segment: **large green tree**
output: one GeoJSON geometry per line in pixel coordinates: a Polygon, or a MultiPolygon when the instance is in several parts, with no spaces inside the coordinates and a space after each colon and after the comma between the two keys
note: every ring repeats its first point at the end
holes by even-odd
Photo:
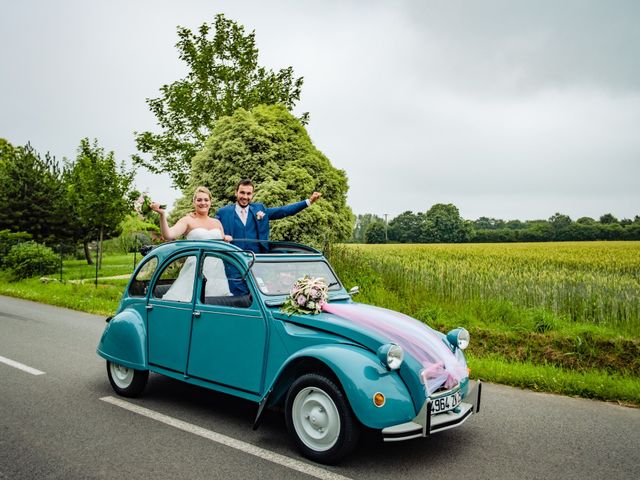
{"type": "MultiPolygon", "coordinates": [[[[292,66],[275,72],[259,66],[254,32],[246,34],[243,26],[219,14],[215,18],[214,25],[203,23],[195,34],[189,28],[178,27],[178,49],[180,59],[186,63],[188,72],[185,78],[161,87],[161,97],[146,100],[152,112],[156,116],[161,133],[144,132],[135,134],[137,147],[140,152],[151,155],[147,159],[139,155],[133,155],[134,163],[145,166],[154,173],[166,173],[170,175],[175,186],[182,188],[186,187],[192,158],[203,146],[204,142],[210,135],[217,120],[222,117],[230,115],[239,108],[250,109],[260,104],[281,104],[291,111],[299,99],[303,82],[302,77],[294,78],[292,66]]],[[[308,114],[304,114],[301,120],[306,121],[308,114]]]]}
{"type": "MultiPolygon", "coordinates": [[[[88,264],[92,263],[88,247],[88,242],[95,239],[99,240],[100,246],[99,251],[102,252],[102,240],[118,234],[120,225],[131,210],[128,194],[133,178],[133,172],[126,170],[123,163],[118,169],[113,152],[105,153],[103,148],[99,147],[97,140],[92,143],[86,138],[81,140],[75,162],[67,165],[67,199],[76,219],[76,226],[81,229],[81,240],[84,245],[85,254],[88,264]]],[[[102,259],[98,258],[98,268],[102,259]]]]}
{"type": "Polygon", "coordinates": [[[382,220],[378,221],[375,221],[369,224],[366,230],[365,235],[365,239],[366,243],[371,244],[379,244],[386,243],[386,227],[384,222],[382,220]]]}
{"type": "Polygon", "coordinates": [[[603,215],[602,215],[599,220],[601,224],[608,225],[616,224],[619,223],[618,219],[613,215],[611,213],[607,213],[603,215]]]}
{"type": "Polygon", "coordinates": [[[196,185],[206,185],[212,192],[213,209],[235,201],[235,188],[240,179],[251,178],[256,186],[254,200],[274,207],[296,202],[309,197],[313,191],[320,191],[324,196],[310,207],[296,215],[272,222],[270,239],[299,241],[320,246],[333,241],[345,241],[351,236],[354,217],[346,202],[348,186],[345,172],[333,167],[328,159],[313,144],[300,120],[295,117],[282,105],[262,105],[247,111],[243,109],[237,110],[232,116],[223,118],[218,121],[204,148],[194,157],[189,185],[185,195],[177,204],[175,216],[183,214],[191,208],[191,193],[196,185]]]}
{"type": "Polygon", "coordinates": [[[572,235],[571,226],[573,222],[569,216],[557,212],[548,220],[553,230],[553,239],[560,241],[566,240],[570,240],[572,235]]]}
{"type": "Polygon", "coordinates": [[[458,208],[451,204],[435,204],[426,212],[423,233],[423,237],[422,241],[429,243],[454,243],[467,242],[471,235],[471,227],[461,218],[458,208]]]}
{"type": "Polygon", "coordinates": [[[392,219],[389,223],[388,234],[389,240],[402,243],[415,243],[419,242],[422,235],[422,230],[424,227],[424,215],[421,213],[415,214],[411,211],[406,211],[392,219]]]}

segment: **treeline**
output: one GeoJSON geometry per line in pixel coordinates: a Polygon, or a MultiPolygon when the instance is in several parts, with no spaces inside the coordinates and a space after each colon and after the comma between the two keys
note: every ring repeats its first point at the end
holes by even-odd
{"type": "Polygon", "coordinates": [[[380,217],[373,214],[358,215],[351,241],[355,243],[463,243],[468,242],[483,243],[608,240],[640,240],[640,215],[636,215],[633,219],[618,219],[610,213],[602,215],[598,220],[588,217],[582,217],[574,221],[569,216],[558,213],[546,220],[531,220],[527,221],[513,220],[505,220],[483,217],[473,221],[461,219],[458,208],[451,204],[435,204],[426,213],[407,211],[397,216],[387,223],[380,217]]]}

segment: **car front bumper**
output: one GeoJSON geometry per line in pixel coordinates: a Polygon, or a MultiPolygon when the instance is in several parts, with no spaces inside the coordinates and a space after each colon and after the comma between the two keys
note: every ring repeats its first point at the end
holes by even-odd
{"type": "Polygon", "coordinates": [[[382,435],[385,442],[410,440],[411,439],[429,436],[430,434],[435,433],[459,426],[467,420],[471,415],[479,413],[481,394],[481,383],[478,379],[470,386],[469,391],[463,402],[459,404],[457,408],[443,413],[431,414],[431,399],[426,400],[417,416],[411,421],[382,429],[382,435]]]}

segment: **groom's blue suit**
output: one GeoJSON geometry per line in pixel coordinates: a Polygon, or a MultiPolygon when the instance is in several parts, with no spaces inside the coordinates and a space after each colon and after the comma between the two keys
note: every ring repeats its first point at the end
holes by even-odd
{"type": "Polygon", "coordinates": [[[219,209],[215,217],[222,223],[225,234],[233,236],[233,243],[242,249],[251,250],[257,253],[267,251],[268,249],[269,231],[269,221],[282,218],[296,214],[308,206],[307,200],[296,203],[280,207],[267,208],[261,203],[253,203],[249,204],[246,225],[242,223],[236,212],[236,204],[228,205],[219,209]],[[258,212],[263,212],[261,220],[257,216],[258,212]],[[258,242],[244,241],[245,240],[258,240],[258,242]]]}

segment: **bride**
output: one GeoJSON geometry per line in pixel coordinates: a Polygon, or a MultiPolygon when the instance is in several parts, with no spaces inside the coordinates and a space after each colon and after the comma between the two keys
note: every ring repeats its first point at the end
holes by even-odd
{"type": "MultiPolygon", "coordinates": [[[[211,205],[211,193],[206,187],[200,186],[195,189],[193,199],[194,213],[183,216],[170,228],[166,216],[166,211],[156,202],[151,203],[150,208],[160,214],[160,226],[163,239],[170,241],[185,235],[187,240],[222,240],[229,241],[230,237],[224,235],[223,226],[219,220],[209,217],[209,212],[211,205]]],[[[177,278],[162,299],[190,302],[193,290],[193,283],[196,272],[196,261],[194,256],[189,256],[185,262],[177,278]]],[[[205,296],[227,296],[231,295],[226,277],[224,266],[221,260],[211,257],[206,257],[203,267],[203,274],[207,279],[205,296]]]]}

